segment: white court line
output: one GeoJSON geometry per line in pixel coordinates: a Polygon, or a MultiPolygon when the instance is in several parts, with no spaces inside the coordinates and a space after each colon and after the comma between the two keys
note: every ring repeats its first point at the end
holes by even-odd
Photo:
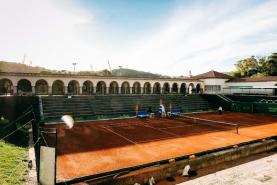
{"type": "Polygon", "coordinates": [[[157,130],[161,132],[166,133],[168,134],[176,137],[176,136],[179,137],[180,135],[175,134],[171,132],[165,131],[158,128],[153,127],[144,123],[141,124],[144,125],[146,127],[153,128],[151,129],[157,130]]]}
{"type": "Polygon", "coordinates": [[[108,127],[103,126],[105,129],[111,132],[124,139],[130,142],[135,145],[148,154],[150,154],[156,156],[156,157],[159,156],[157,153],[148,150],[147,147],[144,147],[140,145],[141,144],[135,142],[120,134],[116,132],[111,129],[107,128],[108,127]]]}
{"type": "Polygon", "coordinates": [[[212,137],[214,138],[225,141],[226,139],[215,136],[212,137]]]}
{"type": "Polygon", "coordinates": [[[102,127],[109,131],[124,139],[136,145],[137,145],[139,144],[135,142],[120,134],[116,132],[111,129],[110,129],[105,126],[102,127]]]}

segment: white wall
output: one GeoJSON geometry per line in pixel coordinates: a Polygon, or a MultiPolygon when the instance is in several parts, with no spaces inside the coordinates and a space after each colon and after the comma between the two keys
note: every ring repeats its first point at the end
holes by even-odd
{"type": "MultiPolygon", "coordinates": [[[[204,82],[204,85],[220,85],[221,87],[220,93],[224,92],[223,91],[223,87],[227,86],[225,84],[227,83],[225,83],[228,79],[211,78],[210,78],[206,78],[208,79],[199,79],[204,82]]],[[[204,90],[204,93],[213,93],[211,92],[205,92],[204,90]]]]}

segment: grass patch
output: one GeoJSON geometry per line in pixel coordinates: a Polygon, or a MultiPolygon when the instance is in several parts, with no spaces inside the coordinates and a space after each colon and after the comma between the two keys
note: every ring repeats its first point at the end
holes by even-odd
{"type": "Polygon", "coordinates": [[[28,155],[28,148],[24,148],[20,147],[10,144],[4,142],[4,141],[0,140],[0,184],[3,185],[11,185],[11,184],[15,185],[19,185],[26,184],[27,177],[28,171],[27,165],[28,155]]]}

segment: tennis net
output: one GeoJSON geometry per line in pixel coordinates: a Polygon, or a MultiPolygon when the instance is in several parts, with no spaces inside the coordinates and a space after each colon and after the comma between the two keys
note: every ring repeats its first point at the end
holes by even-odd
{"type": "Polygon", "coordinates": [[[238,134],[238,130],[239,128],[238,124],[226,122],[211,120],[209,120],[201,118],[194,117],[183,115],[180,118],[183,122],[188,123],[196,124],[198,126],[207,127],[216,130],[226,131],[227,130],[234,130],[235,133],[238,134]]]}

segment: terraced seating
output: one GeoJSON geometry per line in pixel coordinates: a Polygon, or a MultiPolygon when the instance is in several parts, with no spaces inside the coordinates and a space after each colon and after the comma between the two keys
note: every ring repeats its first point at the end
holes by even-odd
{"type": "Polygon", "coordinates": [[[60,119],[62,115],[67,114],[73,115],[74,119],[92,119],[108,117],[129,116],[136,116],[136,105],[138,105],[140,111],[147,111],[150,106],[153,112],[157,112],[158,110],[160,99],[163,99],[164,104],[167,110],[169,108],[169,104],[171,104],[172,108],[176,108],[182,112],[188,112],[203,111],[211,109],[211,105],[202,96],[198,95],[190,95],[186,96],[180,95],[107,95],[103,96],[100,95],[96,96],[73,96],[72,98],[68,98],[64,96],[54,96],[42,97],[43,112],[45,121],[51,121],[60,119]]]}

